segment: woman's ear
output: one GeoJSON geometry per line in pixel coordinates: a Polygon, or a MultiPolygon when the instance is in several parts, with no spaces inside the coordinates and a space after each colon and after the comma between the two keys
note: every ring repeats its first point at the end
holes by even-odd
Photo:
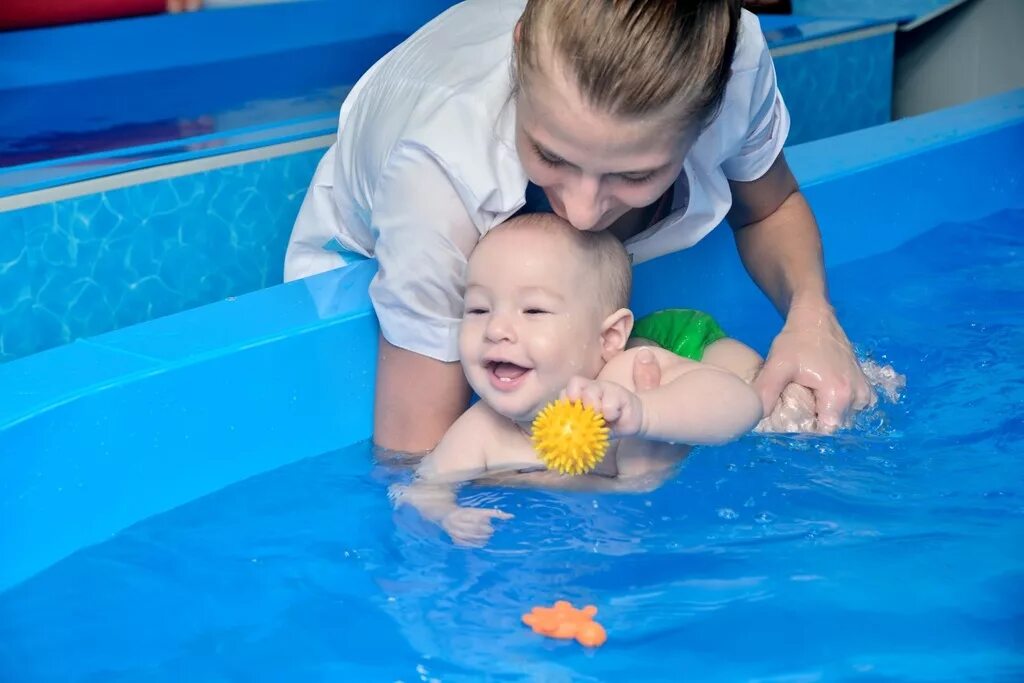
{"type": "Polygon", "coordinates": [[[515,25],[513,33],[514,43],[518,48],[521,41],[521,20],[518,20],[515,25]]]}
{"type": "Polygon", "coordinates": [[[621,308],[606,317],[602,325],[602,358],[606,362],[624,350],[634,324],[634,317],[632,311],[626,308],[621,308]]]}

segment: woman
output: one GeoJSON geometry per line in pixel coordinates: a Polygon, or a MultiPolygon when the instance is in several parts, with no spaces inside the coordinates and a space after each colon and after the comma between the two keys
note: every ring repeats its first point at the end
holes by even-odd
{"type": "Polygon", "coordinates": [[[613,230],[638,262],[694,245],[728,215],[742,260],[757,283],[786,318],[756,385],[768,413],[790,380],[814,390],[819,423],[828,431],[843,424],[850,410],[867,406],[874,398],[827,299],[819,231],[781,152],[790,124],[765,41],[755,16],[740,10],[738,0],[469,0],[440,15],[379,61],[358,82],[341,107],[338,138],[322,159],[296,222],[286,258],[286,279],[309,276],[367,256],[377,258],[380,269],[369,290],[381,327],[375,410],[375,442],[386,448],[407,451],[430,450],[467,404],[469,392],[456,357],[465,260],[482,234],[521,210],[551,209],[581,230],[613,230]]]}

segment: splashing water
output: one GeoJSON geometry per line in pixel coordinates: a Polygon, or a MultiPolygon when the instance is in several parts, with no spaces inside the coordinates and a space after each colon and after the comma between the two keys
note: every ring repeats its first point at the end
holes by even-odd
{"type": "Polygon", "coordinates": [[[860,362],[863,372],[877,393],[890,403],[894,404],[898,402],[906,385],[906,375],[899,374],[891,365],[882,365],[870,359],[865,359],[860,362]]]}

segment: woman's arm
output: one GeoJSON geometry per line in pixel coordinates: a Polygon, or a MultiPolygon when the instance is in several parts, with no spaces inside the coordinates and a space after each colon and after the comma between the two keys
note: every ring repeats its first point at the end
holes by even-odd
{"type": "Polygon", "coordinates": [[[378,272],[370,286],[370,295],[380,326],[374,420],[374,443],[388,449],[407,452],[423,452],[434,448],[448,429],[467,408],[470,392],[458,360],[457,336],[463,305],[463,281],[467,260],[480,235],[452,181],[434,159],[420,149],[401,148],[392,152],[373,198],[372,224],[377,236],[373,253],[379,264],[378,272]]]}
{"type": "Polygon", "coordinates": [[[733,227],[738,250],[747,271],[787,320],[783,329],[773,342],[762,372],[755,381],[766,415],[770,414],[783,389],[792,381],[814,391],[819,428],[830,432],[846,423],[850,410],[859,410],[873,403],[874,396],[828,300],[820,235],[815,219],[781,152],[773,165],[761,178],[750,182],[730,181],[734,203],[728,218],[733,227]]]}
{"type": "Polygon", "coordinates": [[[794,304],[819,305],[828,306],[820,232],[809,206],[802,195],[782,153],[762,177],[750,182],[729,181],[734,203],[728,216],[743,263],[755,281],[781,314],[785,315],[794,304]]]}
{"type": "Polygon", "coordinates": [[[438,444],[445,432],[465,410],[469,402],[470,390],[459,362],[444,362],[392,345],[380,334],[379,342],[374,417],[374,443],[385,448],[408,453],[419,453],[428,451],[438,444]]]}

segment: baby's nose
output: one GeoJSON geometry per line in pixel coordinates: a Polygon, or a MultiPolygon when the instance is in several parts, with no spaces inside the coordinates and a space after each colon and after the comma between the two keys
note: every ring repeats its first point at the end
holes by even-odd
{"type": "Polygon", "coordinates": [[[515,338],[515,326],[508,316],[504,315],[492,314],[489,319],[486,331],[487,338],[491,341],[513,341],[515,338]]]}

